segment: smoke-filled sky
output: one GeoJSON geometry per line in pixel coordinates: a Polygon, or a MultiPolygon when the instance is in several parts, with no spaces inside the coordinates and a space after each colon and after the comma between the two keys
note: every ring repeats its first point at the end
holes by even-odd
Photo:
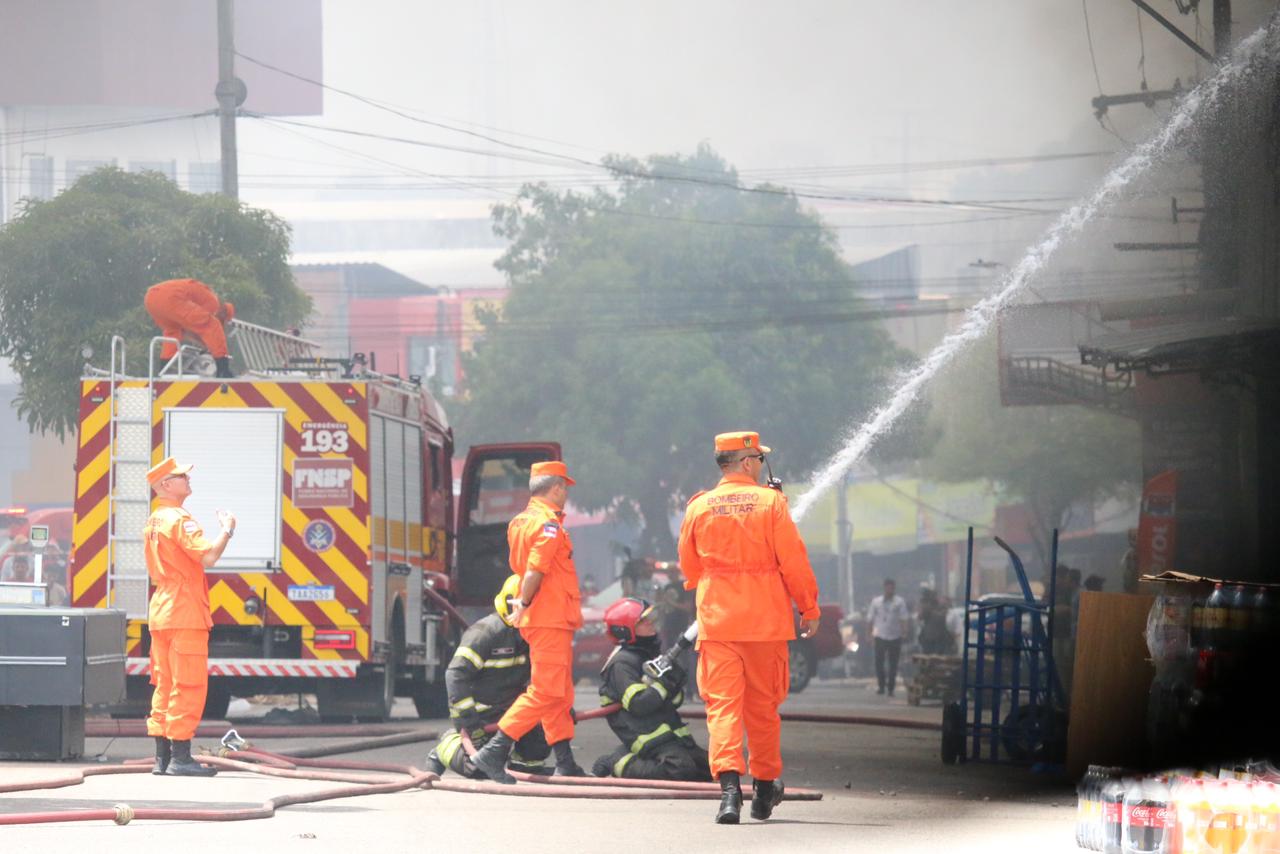
{"type": "MultiPolygon", "coordinates": [[[[1074,0],[892,0],[765,2],[656,0],[642,4],[604,4],[579,1],[424,3],[413,0],[324,3],[324,62],[326,83],[409,108],[441,121],[477,123],[550,140],[519,139],[528,145],[593,158],[605,151],[634,153],[688,151],[705,140],[744,170],[1012,156],[1076,147],[1109,148],[1119,143],[1093,123],[1088,102],[1097,92],[1081,3],[1074,0]]],[[[1101,83],[1108,93],[1135,91],[1141,83],[1138,11],[1128,0],[1091,0],[1087,3],[1101,83]]],[[[329,141],[428,171],[490,174],[547,170],[514,161],[479,160],[431,150],[324,136],[329,141]]],[[[325,123],[454,144],[480,144],[475,139],[401,120],[334,93],[326,93],[325,123]]],[[[1148,18],[1143,23],[1147,80],[1154,89],[1197,75],[1194,55],[1148,18]]],[[[1138,134],[1150,118],[1145,106],[1114,109],[1111,117],[1121,134],[1138,134]]],[[[275,131],[245,127],[246,149],[283,140],[275,131]]],[[[1196,18],[1178,15],[1172,0],[1156,4],[1192,34],[1196,18]]],[[[1237,0],[1239,18],[1261,1],[1237,0]]],[[[1211,44],[1207,7],[1201,41],[1211,44]]],[[[330,149],[324,160],[351,160],[330,149]]]]}

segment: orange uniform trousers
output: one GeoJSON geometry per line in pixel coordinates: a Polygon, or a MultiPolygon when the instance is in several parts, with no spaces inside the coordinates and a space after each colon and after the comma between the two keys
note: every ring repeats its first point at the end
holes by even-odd
{"type": "Polygon", "coordinates": [[[745,729],[751,777],[760,780],[777,780],[783,771],[780,744],[781,721],[778,709],[789,690],[789,658],[787,641],[718,641],[704,640],[699,643],[698,686],[706,706],[711,774],[715,777],[726,771],[744,773],[743,753],[745,729]]]}
{"type": "MultiPolygon", "coordinates": [[[[181,290],[168,291],[164,288],[153,287],[147,291],[143,304],[164,337],[182,340],[184,331],[197,336],[205,345],[212,357],[221,358],[229,355],[223,324],[215,315],[221,306],[210,290],[207,299],[194,300],[181,290]]],[[[176,352],[176,345],[166,341],[162,347],[161,357],[169,360],[176,352]]]]}
{"type": "Polygon", "coordinates": [[[193,738],[204,710],[208,687],[208,674],[207,670],[209,631],[205,629],[168,629],[152,631],[150,661],[154,689],[150,716],[147,722],[147,733],[152,736],[168,738],[173,741],[188,741],[193,738]]]}
{"type": "Polygon", "coordinates": [[[573,738],[575,727],[571,712],[574,700],[572,630],[540,627],[524,627],[519,630],[530,646],[531,681],[525,692],[517,698],[499,721],[499,729],[517,742],[541,722],[548,744],[555,744],[573,738]]]}

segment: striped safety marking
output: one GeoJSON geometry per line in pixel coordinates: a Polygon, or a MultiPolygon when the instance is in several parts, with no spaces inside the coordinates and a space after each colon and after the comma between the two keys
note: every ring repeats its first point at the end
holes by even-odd
{"type": "MultiPolygon", "coordinates": [[[[368,388],[363,382],[214,382],[186,381],[155,384],[152,461],[159,462],[164,452],[164,411],[171,408],[252,409],[266,408],[282,410],[284,419],[281,565],[276,572],[210,575],[210,602],[215,625],[261,625],[260,616],[244,612],[243,602],[250,596],[267,597],[274,625],[301,626],[303,660],[342,661],[368,660],[372,648],[369,627],[372,619],[369,556],[370,544],[368,461],[368,388]],[[299,455],[353,459],[353,506],[298,509],[292,502],[292,472],[299,455]],[[344,453],[308,453],[303,451],[302,432],[308,422],[343,423],[348,427],[348,447],[344,453]],[[343,628],[355,631],[355,649],[317,649],[314,644],[315,628],[343,628]],[[321,553],[307,549],[303,531],[315,520],[328,521],[336,535],[331,546],[321,553]],[[290,585],[334,587],[334,598],[329,601],[289,601],[287,592],[290,585]]],[[[88,380],[81,387],[74,530],[75,559],[72,582],[72,602],[77,607],[108,607],[107,572],[110,558],[107,543],[108,520],[110,383],[88,380]]],[[[128,634],[127,652],[140,652],[141,630],[128,634]]],[[[415,541],[434,546],[430,535],[415,529],[415,541]]],[[[143,381],[122,381],[118,387],[146,387],[143,381]]]]}
{"type": "MultiPolygon", "coordinates": [[[[256,677],[302,677],[355,678],[360,663],[356,661],[327,661],[280,659],[209,659],[208,664],[208,674],[216,676],[256,677]]],[[[150,663],[148,658],[127,658],[126,663],[126,675],[141,676],[150,674],[150,663]]]]}

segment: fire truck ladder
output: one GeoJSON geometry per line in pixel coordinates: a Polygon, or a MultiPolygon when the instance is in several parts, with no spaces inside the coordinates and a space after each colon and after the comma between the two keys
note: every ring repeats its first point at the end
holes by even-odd
{"type": "Polygon", "coordinates": [[[130,619],[147,617],[148,583],[142,533],[150,512],[151,496],[146,474],[151,465],[152,433],[152,391],[150,382],[127,381],[125,369],[125,343],[122,337],[113,335],[111,349],[109,420],[109,455],[107,600],[109,607],[122,608],[130,619]]]}
{"type": "Polygon", "coordinates": [[[295,335],[239,320],[232,320],[230,324],[229,344],[236,352],[237,358],[234,364],[239,373],[265,373],[276,371],[283,366],[293,365],[306,361],[317,360],[321,344],[295,335]]]}

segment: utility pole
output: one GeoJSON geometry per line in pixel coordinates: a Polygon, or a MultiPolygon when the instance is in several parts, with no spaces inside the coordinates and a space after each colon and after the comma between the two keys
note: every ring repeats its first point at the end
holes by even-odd
{"type": "Polygon", "coordinates": [[[236,131],[236,111],[245,101],[247,90],[243,82],[234,76],[234,11],[233,0],[218,0],[217,6],[218,22],[218,57],[219,77],[215,92],[219,108],[220,126],[222,194],[238,201],[238,169],[236,131]]]}
{"type": "Polygon", "coordinates": [[[1223,58],[1227,57],[1231,51],[1232,37],[1231,12],[1231,0],[1213,0],[1213,21],[1215,52],[1218,57],[1223,58]]]}
{"type": "Polygon", "coordinates": [[[848,518],[847,499],[847,491],[849,483],[849,476],[847,472],[841,476],[836,496],[838,567],[838,591],[841,603],[847,616],[854,612],[854,596],[851,554],[852,546],[852,524],[848,518]]]}

